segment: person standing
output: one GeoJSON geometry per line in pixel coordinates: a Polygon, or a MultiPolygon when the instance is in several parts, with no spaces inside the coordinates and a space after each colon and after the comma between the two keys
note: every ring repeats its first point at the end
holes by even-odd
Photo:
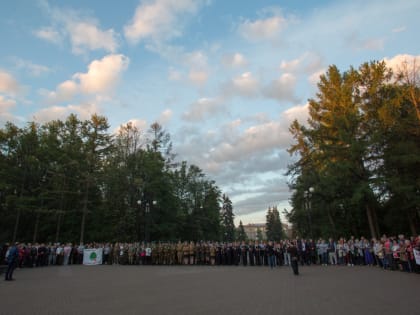
{"type": "Polygon", "coordinates": [[[274,242],[270,241],[267,246],[266,249],[269,265],[272,270],[275,266],[275,255],[273,243],[274,242]]]}
{"type": "Polygon", "coordinates": [[[5,275],[5,281],[9,281],[16,280],[12,277],[13,275],[14,270],[16,267],[18,262],[19,252],[19,243],[15,243],[15,245],[11,247],[8,251],[8,254],[6,258],[8,267],[7,268],[5,275]]]}
{"type": "Polygon", "coordinates": [[[298,264],[298,250],[295,241],[292,241],[288,249],[288,253],[290,254],[292,270],[293,270],[294,275],[299,275],[298,264]]]}

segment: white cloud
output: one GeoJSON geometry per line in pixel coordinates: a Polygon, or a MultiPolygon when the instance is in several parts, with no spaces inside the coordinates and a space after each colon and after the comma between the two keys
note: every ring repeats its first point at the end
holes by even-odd
{"type": "Polygon", "coordinates": [[[112,53],[116,51],[118,47],[118,34],[113,29],[103,30],[100,28],[98,20],[94,17],[88,16],[84,13],[69,9],[62,9],[49,6],[48,2],[42,2],[41,4],[44,9],[51,19],[53,26],[44,27],[34,32],[37,37],[55,44],[60,44],[64,38],[68,37],[72,47],[72,52],[75,54],[82,54],[92,50],[104,50],[112,53]]]}
{"type": "Polygon", "coordinates": [[[224,142],[222,143],[211,152],[211,159],[215,161],[215,162],[224,163],[228,161],[235,161],[244,159],[255,154],[260,154],[264,151],[272,149],[275,147],[279,148],[283,147],[290,142],[285,140],[290,138],[287,131],[280,123],[272,121],[264,124],[252,126],[247,129],[232,143],[224,142]]]}
{"type": "Polygon", "coordinates": [[[220,113],[225,111],[224,105],[222,101],[218,99],[208,98],[202,98],[190,105],[190,110],[186,112],[182,115],[183,120],[193,122],[201,121],[210,116],[213,116],[220,113]]]}
{"type": "Polygon", "coordinates": [[[256,97],[259,93],[260,88],[260,84],[258,80],[253,76],[251,72],[246,72],[239,76],[226,83],[222,87],[222,93],[226,96],[234,96],[238,95],[244,97],[256,97]]]}
{"type": "Polygon", "coordinates": [[[168,109],[167,109],[162,112],[157,120],[160,123],[158,124],[164,125],[168,123],[172,118],[173,114],[172,110],[168,109]]]}
{"type": "Polygon", "coordinates": [[[43,91],[40,93],[46,95],[50,102],[61,102],[70,100],[79,93],[84,94],[98,94],[109,95],[113,93],[113,91],[118,83],[122,72],[127,69],[129,62],[129,58],[120,54],[108,55],[99,60],[92,61],[89,65],[87,73],[77,73],[73,75],[71,80],[68,80],[58,85],[55,91],[47,92],[43,91]]]}
{"type": "Polygon", "coordinates": [[[296,72],[301,65],[302,59],[303,58],[298,58],[288,61],[283,60],[281,63],[280,68],[282,70],[286,72],[296,72]]]}
{"type": "Polygon", "coordinates": [[[242,23],[239,27],[239,33],[246,39],[252,41],[269,40],[277,38],[282,30],[287,26],[287,20],[283,17],[278,15],[267,18],[253,21],[247,20],[242,23]]]}
{"type": "Polygon", "coordinates": [[[118,49],[117,33],[112,29],[104,31],[100,30],[97,25],[95,21],[68,21],[66,24],[72,45],[72,49],[75,54],[83,54],[87,50],[97,50],[102,49],[109,52],[114,52],[118,49]]]}
{"type": "Polygon", "coordinates": [[[323,60],[318,54],[310,52],[306,52],[302,54],[302,55],[295,59],[287,61],[283,59],[280,65],[280,69],[286,73],[291,73],[293,74],[298,73],[311,74],[320,70],[323,68],[323,60]]]}
{"type": "Polygon", "coordinates": [[[55,91],[45,91],[47,92],[41,91],[41,94],[46,95],[50,103],[58,103],[70,100],[79,92],[79,87],[77,83],[71,80],[67,80],[58,85],[55,91]]]}
{"type": "Polygon", "coordinates": [[[292,107],[288,109],[282,113],[282,119],[287,126],[291,126],[290,125],[295,119],[300,123],[304,125],[308,124],[307,123],[307,119],[309,118],[309,104],[307,103],[304,105],[297,105],[292,107]]]}
{"type": "Polygon", "coordinates": [[[279,101],[297,101],[294,93],[296,82],[296,77],[289,73],[285,73],[278,79],[272,81],[269,85],[265,87],[263,93],[265,97],[275,99],[279,101]]]}
{"type": "Polygon", "coordinates": [[[122,126],[125,126],[129,124],[137,128],[140,133],[144,133],[147,129],[148,127],[148,123],[146,120],[140,119],[130,119],[130,120],[123,124],[122,124],[119,126],[114,130],[114,134],[118,134],[120,131],[122,126]]]}
{"type": "Polygon", "coordinates": [[[420,67],[420,55],[414,56],[415,55],[405,54],[400,54],[390,58],[384,58],[384,60],[388,67],[389,67],[393,70],[394,74],[396,74],[401,71],[404,64],[407,64],[410,70],[410,65],[416,64],[417,67],[420,67]]]}
{"type": "Polygon", "coordinates": [[[235,68],[243,67],[249,64],[248,63],[247,59],[241,54],[239,53],[233,53],[235,54],[228,54],[223,56],[222,58],[222,62],[225,66],[235,68]]]}
{"type": "Polygon", "coordinates": [[[37,37],[55,44],[60,44],[62,41],[62,36],[58,30],[57,30],[52,27],[44,27],[40,29],[35,31],[34,33],[37,37]]]}
{"type": "Polygon", "coordinates": [[[183,17],[189,14],[194,14],[204,2],[200,0],[153,0],[149,1],[142,1],[136,9],[135,13],[132,19],[124,28],[125,37],[132,43],[136,43],[140,41],[149,39],[156,42],[165,41],[180,36],[183,30],[183,17]]]}
{"type": "Polygon", "coordinates": [[[33,118],[36,122],[43,123],[53,120],[59,119],[64,121],[68,116],[72,113],[76,114],[79,118],[83,120],[90,119],[91,116],[96,113],[100,113],[100,108],[94,103],[85,103],[83,104],[79,104],[73,105],[73,104],[65,106],[55,106],[44,108],[33,114],[33,118]]]}
{"type": "Polygon", "coordinates": [[[21,89],[21,88],[19,84],[12,75],[5,71],[0,69],[0,93],[3,93],[7,95],[16,95],[21,89]]]}
{"type": "Polygon", "coordinates": [[[93,60],[88,67],[88,73],[77,73],[72,77],[80,82],[80,90],[84,93],[106,93],[114,89],[119,80],[121,73],[127,69],[129,62],[129,58],[121,54],[108,55],[100,60],[93,60]]]}
{"type": "Polygon", "coordinates": [[[320,70],[315,72],[310,75],[309,74],[308,80],[312,85],[316,85],[320,80],[320,76],[326,72],[326,69],[322,69],[320,70]]]}

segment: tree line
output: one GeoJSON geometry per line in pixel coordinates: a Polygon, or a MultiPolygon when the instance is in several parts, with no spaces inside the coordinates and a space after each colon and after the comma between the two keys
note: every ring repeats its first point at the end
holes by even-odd
{"type": "Polygon", "coordinates": [[[146,131],[140,130],[131,123],[121,126],[116,134],[111,134],[106,117],[95,115],[84,121],[72,114],[63,121],[55,120],[42,124],[31,122],[21,128],[9,122],[0,131],[0,240],[6,241],[49,242],[68,241],[77,242],[100,241],[169,240],[218,240],[234,238],[233,211],[229,197],[223,195],[214,182],[208,178],[198,166],[189,164],[185,161],[176,164],[169,134],[156,122],[146,131]]]}
{"type": "Polygon", "coordinates": [[[293,193],[291,198],[292,210],[287,213],[287,217],[298,234],[305,237],[360,235],[378,237],[385,233],[414,235],[419,232],[420,210],[420,71],[415,61],[402,63],[397,71],[393,71],[383,62],[369,62],[342,72],[333,64],[320,79],[316,96],[309,100],[309,117],[305,125],[295,120],[289,128],[294,140],[288,152],[297,159],[288,169],[289,183],[293,193]]]}

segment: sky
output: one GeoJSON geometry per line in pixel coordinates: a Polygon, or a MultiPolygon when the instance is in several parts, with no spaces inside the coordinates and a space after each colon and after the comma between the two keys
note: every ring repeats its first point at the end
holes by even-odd
{"type": "Polygon", "coordinates": [[[289,200],[291,195],[285,174],[293,159],[287,152],[293,141],[288,129],[294,118],[305,124],[308,113],[307,101],[316,95],[319,76],[332,64],[344,71],[368,61],[383,60],[394,66],[403,61],[420,55],[420,44],[418,40],[420,1],[410,0],[391,1],[381,0],[324,1],[274,0],[245,1],[241,0],[89,0],[48,1],[44,0],[0,1],[0,128],[8,121],[23,127],[29,121],[43,123],[55,119],[65,119],[71,112],[87,120],[94,113],[106,116],[111,126],[110,131],[116,132],[121,125],[131,122],[144,131],[157,120],[170,135],[177,160],[197,165],[232,200],[236,223],[264,223],[268,207],[277,206],[279,210],[290,209],[289,200]]]}

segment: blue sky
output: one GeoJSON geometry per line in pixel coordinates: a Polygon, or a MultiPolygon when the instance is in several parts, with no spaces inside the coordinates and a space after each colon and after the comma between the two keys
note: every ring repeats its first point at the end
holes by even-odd
{"type": "Polygon", "coordinates": [[[292,140],[288,132],[289,125],[295,118],[304,123],[307,116],[307,99],[316,95],[316,81],[331,63],[344,70],[370,60],[386,60],[393,68],[403,61],[420,55],[418,38],[420,2],[412,0],[398,1],[267,1],[178,0],[72,1],[32,1],[16,0],[0,2],[0,124],[10,121],[20,125],[33,120],[41,123],[54,119],[65,119],[71,112],[86,120],[95,112],[108,117],[112,132],[131,120],[143,131],[156,120],[171,134],[177,158],[198,165],[232,199],[237,223],[264,222],[267,208],[276,204],[280,210],[289,207],[290,194],[284,174],[291,159],[286,151],[292,140]]]}

